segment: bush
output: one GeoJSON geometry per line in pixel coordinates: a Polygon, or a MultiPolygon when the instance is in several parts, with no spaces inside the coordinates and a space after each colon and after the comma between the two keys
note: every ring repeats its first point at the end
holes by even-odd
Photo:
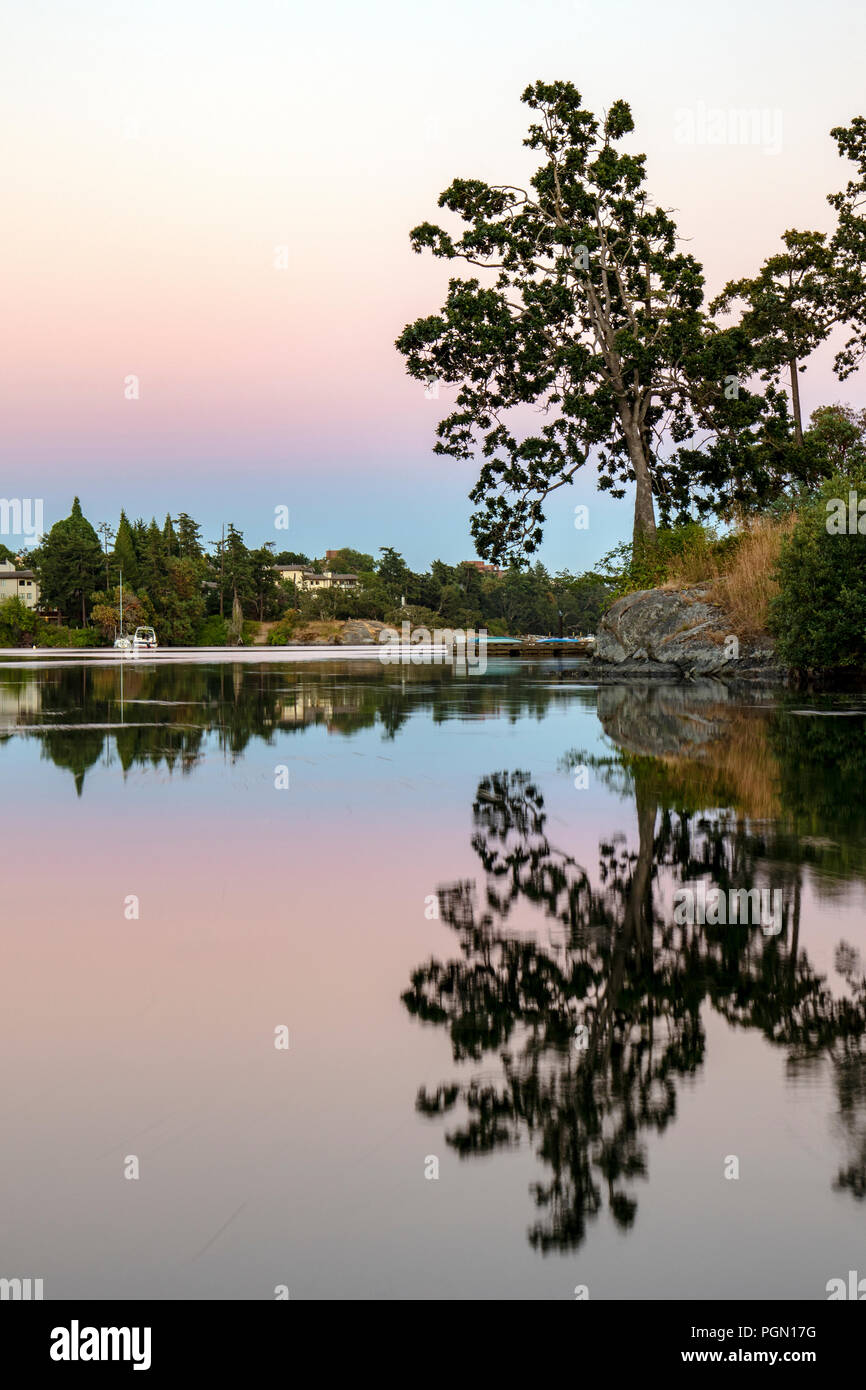
{"type": "Polygon", "coordinates": [[[288,610],[271,630],[268,639],[268,645],[284,645],[291,641],[298,622],[299,614],[297,610],[288,610]]]}
{"type": "Polygon", "coordinates": [[[417,627],[425,627],[432,631],[437,628],[442,629],[453,625],[446,623],[442,616],[430,609],[416,605],[396,606],[387,610],[384,615],[385,623],[401,631],[403,621],[409,622],[412,628],[417,627]]]}
{"type": "Polygon", "coordinates": [[[36,614],[17,597],[13,596],[0,603],[0,647],[21,647],[26,637],[28,646],[32,635],[39,622],[36,614]]]}
{"type": "Polygon", "coordinates": [[[776,649],[783,663],[802,671],[830,671],[846,668],[866,669],[866,534],[828,531],[829,503],[837,498],[847,501],[850,489],[866,499],[866,474],[855,480],[838,474],[825,483],[815,501],[802,509],[791,533],[783,545],[776,573],[780,591],[770,606],[770,627],[776,638],[776,649]]]}
{"type": "Polygon", "coordinates": [[[737,537],[729,536],[720,539],[713,530],[697,522],[689,522],[672,527],[659,527],[654,540],[645,540],[637,547],[623,543],[605,556],[602,563],[608,567],[602,578],[615,589],[615,598],[630,592],[658,587],[666,583],[694,584],[711,580],[717,576],[737,545],[737,537]]]}
{"type": "Polygon", "coordinates": [[[99,630],[92,628],[71,628],[39,622],[33,633],[34,645],[41,648],[88,648],[108,645],[99,630]]]}
{"type": "Polygon", "coordinates": [[[208,617],[198,624],[195,633],[194,644],[198,646],[206,646],[221,647],[227,645],[229,622],[217,614],[208,617]]]}

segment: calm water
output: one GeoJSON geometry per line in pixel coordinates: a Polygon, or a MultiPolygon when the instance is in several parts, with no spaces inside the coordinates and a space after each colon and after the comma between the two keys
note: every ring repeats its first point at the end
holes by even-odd
{"type": "Polygon", "coordinates": [[[0,665],[3,896],[0,998],[3,1098],[0,1276],[44,1277],[46,1297],[272,1298],[281,1284],[296,1298],[571,1298],[580,1284],[595,1298],[824,1298],[827,1280],[866,1268],[866,835],[864,705],[759,693],[737,702],[718,684],[658,688],[577,686],[566,666],[499,662],[484,677],[347,662],[266,663],[244,662],[0,665]],[[673,906],[678,886],[699,884],[778,890],[784,925],[776,936],[749,925],[677,925],[673,906]]]}

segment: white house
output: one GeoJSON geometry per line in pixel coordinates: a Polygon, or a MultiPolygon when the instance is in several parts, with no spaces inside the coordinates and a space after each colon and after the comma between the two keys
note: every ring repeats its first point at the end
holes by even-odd
{"type": "Polygon", "coordinates": [[[336,574],[329,571],[321,574],[304,565],[276,565],[276,570],[281,581],[287,584],[294,584],[299,591],[315,592],[337,588],[343,590],[357,588],[359,584],[357,576],[350,574],[336,574]]]}
{"type": "Polygon", "coordinates": [[[16,596],[28,607],[35,608],[39,601],[39,583],[34,571],[27,569],[17,569],[13,561],[0,561],[0,601],[16,596]]]}

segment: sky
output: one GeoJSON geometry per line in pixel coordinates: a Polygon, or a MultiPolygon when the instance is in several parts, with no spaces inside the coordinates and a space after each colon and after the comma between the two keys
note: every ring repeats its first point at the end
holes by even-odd
{"type": "MultiPolygon", "coordinates": [[[[0,19],[0,113],[4,204],[0,277],[0,495],[44,499],[45,527],[67,514],[76,493],[92,522],[190,511],[213,540],[231,519],[252,543],[322,555],[326,548],[395,546],[414,568],[472,557],[468,497],[476,466],[432,455],[435,424],[449,410],[450,387],[433,400],[408,376],[393,343],[404,324],[441,306],[450,267],[411,253],[407,232],[420,221],[438,219],[437,196],[457,175],[518,184],[532,172],[535,156],[521,147],[529,115],[519,95],[534,80],[570,79],[597,113],[619,97],[630,101],[654,199],[675,212],[688,248],[704,265],[711,295],[730,278],[754,272],[788,227],[830,230],[832,215],[825,198],[849,177],[828,130],[865,111],[866,10],[850,1],[766,0],[701,8],[686,0],[441,0],[434,8],[382,0],[314,6],[268,0],[149,1],[31,0],[0,19]],[[757,140],[707,144],[715,112],[762,112],[757,140]],[[274,528],[281,507],[289,508],[289,531],[274,528]]],[[[631,506],[599,494],[589,466],[551,501],[541,559],[553,569],[585,570],[631,531],[631,506]],[[574,508],[589,506],[589,529],[575,530],[574,508]]],[[[805,411],[838,399],[864,406],[866,372],[839,384],[828,346],[814,356],[801,386],[805,411]]]]}

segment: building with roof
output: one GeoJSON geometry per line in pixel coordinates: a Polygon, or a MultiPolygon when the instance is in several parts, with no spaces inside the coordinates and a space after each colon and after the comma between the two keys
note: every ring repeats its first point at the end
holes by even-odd
{"type": "Polygon", "coordinates": [[[28,568],[18,569],[13,561],[0,561],[0,601],[17,596],[27,607],[34,608],[38,607],[40,590],[38,579],[34,571],[28,568]]]}
{"type": "Polygon", "coordinates": [[[283,583],[296,585],[297,589],[306,592],[318,592],[333,589],[347,590],[359,587],[358,575],[333,573],[329,571],[319,573],[308,566],[298,565],[276,565],[276,570],[280,579],[283,583]]]}

